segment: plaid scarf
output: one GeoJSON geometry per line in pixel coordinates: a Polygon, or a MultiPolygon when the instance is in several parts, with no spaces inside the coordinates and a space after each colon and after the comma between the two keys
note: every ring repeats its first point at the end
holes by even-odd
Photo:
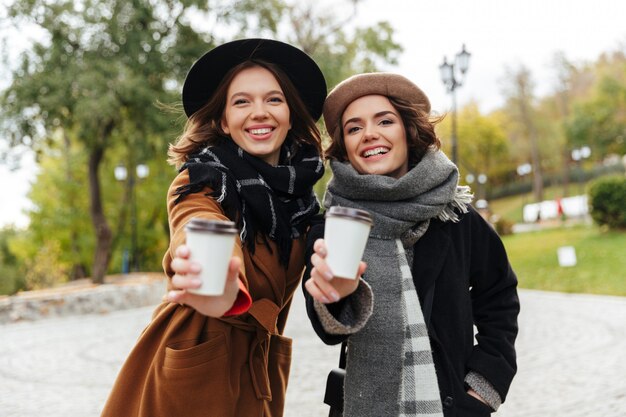
{"type": "Polygon", "coordinates": [[[468,187],[458,187],[458,169],[441,151],[432,150],[427,152],[419,163],[400,179],[377,175],[359,175],[349,163],[331,162],[333,177],[329,183],[324,202],[326,208],[337,205],[368,210],[375,221],[363,256],[368,265],[364,278],[372,288],[374,299],[373,313],[365,327],[348,338],[348,346],[344,398],[344,417],[368,415],[414,417],[443,416],[438,384],[427,331],[404,248],[411,248],[426,231],[431,219],[436,218],[445,221],[459,221],[459,213],[466,212],[472,196],[468,187]]]}
{"type": "MultiPolygon", "coordinates": [[[[425,322],[411,272],[401,240],[396,238],[396,244],[401,274],[402,298],[402,313],[406,320],[404,334],[403,356],[404,360],[400,393],[400,417],[443,416],[439,390],[430,345],[427,326],[425,322]]],[[[429,221],[424,223],[423,232],[427,229],[429,221]]]]}
{"type": "Polygon", "coordinates": [[[323,163],[317,150],[312,145],[301,145],[287,139],[282,147],[278,166],[273,166],[245,151],[228,138],[223,138],[218,144],[206,146],[197,153],[190,155],[187,162],[181,167],[180,171],[187,169],[189,173],[190,183],[176,190],[178,204],[187,194],[201,192],[206,187],[212,188],[212,192],[205,194],[220,203],[227,217],[236,223],[239,230],[242,243],[246,245],[250,252],[254,253],[257,234],[267,243],[267,237],[277,243],[281,265],[287,267],[293,240],[301,236],[307,230],[309,218],[319,212],[319,204],[312,187],[322,177],[324,170],[323,163]]]}

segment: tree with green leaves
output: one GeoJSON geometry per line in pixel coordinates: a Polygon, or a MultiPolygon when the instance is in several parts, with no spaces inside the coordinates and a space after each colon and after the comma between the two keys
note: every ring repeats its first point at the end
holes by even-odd
{"type": "Polygon", "coordinates": [[[173,92],[168,90],[168,83],[182,76],[184,70],[206,47],[199,34],[191,29],[187,17],[192,2],[109,1],[53,1],[32,0],[15,2],[10,9],[10,17],[17,23],[24,21],[42,28],[46,36],[24,55],[19,67],[14,71],[12,84],[2,97],[2,104],[9,119],[3,126],[10,131],[12,143],[29,143],[36,151],[46,151],[54,131],[60,127],[84,147],[88,175],[89,211],[96,241],[92,273],[94,281],[102,282],[110,260],[113,234],[103,209],[100,170],[108,149],[117,143],[125,143],[134,155],[157,148],[162,152],[164,138],[157,133],[167,129],[162,116],[154,107],[155,100],[171,101],[173,92]],[[125,135],[128,131],[135,132],[132,136],[125,135]],[[148,143],[153,138],[157,139],[156,143],[148,143]]]}
{"type": "Polygon", "coordinates": [[[507,99],[505,107],[511,122],[508,129],[511,137],[517,137],[520,148],[525,150],[521,153],[527,155],[532,166],[533,190],[535,201],[542,201],[544,188],[543,181],[543,175],[542,156],[540,148],[540,133],[538,127],[538,117],[536,98],[534,94],[534,84],[530,70],[522,65],[518,69],[508,70],[506,87],[504,92],[507,99]]]}
{"type": "MultiPolygon", "coordinates": [[[[8,8],[8,16],[13,25],[36,27],[43,36],[24,53],[18,65],[13,68],[11,84],[0,97],[3,113],[0,127],[12,146],[27,145],[40,155],[59,147],[53,136],[59,132],[84,152],[89,217],[93,230],[94,252],[90,270],[94,282],[102,282],[110,262],[115,241],[125,217],[129,199],[122,199],[117,226],[112,226],[107,212],[103,186],[104,167],[116,164],[110,160],[112,149],[117,149],[116,158],[128,167],[127,188],[135,181],[133,167],[140,162],[149,162],[162,169],[162,164],[149,161],[164,160],[167,143],[173,141],[182,121],[160,111],[154,103],[178,103],[181,83],[192,62],[216,44],[228,39],[234,27],[236,36],[252,31],[254,36],[278,37],[300,46],[312,54],[322,67],[331,86],[344,77],[358,71],[375,69],[378,62],[393,62],[401,49],[393,40],[391,27],[384,22],[373,28],[358,28],[349,36],[345,24],[330,13],[320,13],[313,6],[279,1],[259,2],[250,0],[206,2],[190,0],[18,0],[8,8]]],[[[152,198],[160,199],[168,185],[163,185],[163,189],[152,198]]],[[[82,247],[76,241],[68,247],[82,247]]],[[[65,200],[58,204],[74,204],[65,200]]],[[[352,0],[355,8],[359,0],[352,0]]],[[[66,172],[66,180],[73,173],[66,172]]],[[[158,216],[151,216],[156,223],[158,216]]]]}
{"type": "MultiPolygon", "coordinates": [[[[459,110],[458,136],[462,139],[462,144],[459,148],[460,152],[459,164],[463,174],[470,174],[477,179],[480,174],[486,175],[489,180],[489,184],[501,184],[511,163],[507,138],[496,115],[482,115],[476,102],[470,102],[459,110]]],[[[450,126],[447,117],[439,128],[448,131],[450,126]]]]}
{"type": "Polygon", "coordinates": [[[16,254],[12,244],[12,241],[19,236],[19,231],[13,226],[5,226],[0,231],[0,295],[9,294],[13,294],[25,288],[26,284],[24,278],[24,266],[20,259],[16,254]]]}
{"type": "Polygon", "coordinates": [[[613,154],[621,155],[626,154],[626,55],[625,51],[618,51],[603,55],[594,66],[592,87],[589,95],[583,99],[576,102],[566,121],[566,132],[569,143],[572,147],[589,146],[593,149],[593,153],[597,159],[613,154]]]}

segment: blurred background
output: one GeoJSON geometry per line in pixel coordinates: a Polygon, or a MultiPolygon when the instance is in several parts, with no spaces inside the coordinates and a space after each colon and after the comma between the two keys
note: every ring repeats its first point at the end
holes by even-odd
{"type": "MultiPolygon", "coordinates": [[[[239,37],[268,37],[294,43],[313,56],[323,69],[330,87],[353,73],[378,70],[399,72],[414,81],[430,96],[435,113],[446,116],[437,128],[445,152],[459,165],[461,182],[474,188],[475,204],[501,235],[523,288],[626,296],[626,257],[620,256],[626,246],[626,187],[624,178],[626,146],[626,3],[608,0],[584,1],[446,1],[354,0],[350,1],[224,0],[207,2],[188,0],[0,0],[0,187],[0,294],[13,294],[88,279],[100,284],[107,275],[161,271],[161,259],[169,241],[164,196],[176,170],[165,162],[168,143],[175,141],[185,121],[180,101],[181,83],[194,60],[216,45],[239,37]]],[[[321,199],[328,176],[316,187],[321,199]]]]}

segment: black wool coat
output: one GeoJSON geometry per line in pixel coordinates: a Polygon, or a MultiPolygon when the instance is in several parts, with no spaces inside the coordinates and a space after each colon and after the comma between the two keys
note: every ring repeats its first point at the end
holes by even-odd
{"type": "MultiPolygon", "coordinates": [[[[477,372],[490,382],[504,401],[517,368],[514,343],[518,332],[517,318],[520,308],[517,292],[517,279],[509,263],[503,244],[495,231],[471,206],[469,212],[462,215],[458,223],[431,220],[429,228],[414,246],[412,272],[415,285],[428,329],[445,417],[484,417],[491,413],[491,408],[467,394],[464,379],[470,370],[477,372]]],[[[304,282],[310,278],[310,258],[313,251],[313,242],[324,235],[324,223],[313,224],[308,236],[306,258],[308,262],[303,281],[303,288],[308,315],[317,334],[327,344],[339,344],[350,336],[332,335],[325,332],[313,307],[313,299],[304,287],[304,282]]],[[[328,306],[331,312],[338,307],[332,304],[328,306]]],[[[362,278],[367,282],[367,270],[362,278]]]]}

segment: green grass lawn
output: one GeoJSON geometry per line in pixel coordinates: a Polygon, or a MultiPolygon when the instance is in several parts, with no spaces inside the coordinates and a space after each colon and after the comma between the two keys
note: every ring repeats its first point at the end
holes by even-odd
{"type": "MultiPolygon", "coordinates": [[[[490,209],[502,217],[514,223],[518,223],[523,222],[523,205],[535,202],[532,192],[529,193],[511,196],[489,201],[490,209]]],[[[560,186],[552,186],[544,189],[544,200],[553,200],[563,196],[562,187],[560,186]]],[[[570,185],[570,191],[569,196],[571,196],[583,194],[586,185],[576,184],[570,185]]]]}
{"type": "Polygon", "coordinates": [[[489,204],[492,212],[513,223],[519,223],[523,222],[523,207],[524,205],[532,202],[532,197],[531,193],[526,195],[518,195],[512,196],[490,201],[489,204]]]}
{"type": "Polygon", "coordinates": [[[512,265],[518,277],[520,288],[579,293],[587,293],[626,296],[626,232],[605,231],[596,226],[578,225],[503,236],[503,240],[512,265]],[[561,267],[558,262],[557,249],[562,246],[574,246],[577,258],[577,265],[572,267],[561,267]]]}

